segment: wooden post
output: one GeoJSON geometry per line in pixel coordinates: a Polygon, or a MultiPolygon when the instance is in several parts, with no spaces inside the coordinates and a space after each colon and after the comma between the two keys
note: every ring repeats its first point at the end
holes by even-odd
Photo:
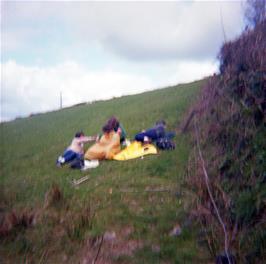
{"type": "Polygon", "coordinates": [[[60,109],[62,109],[62,92],[60,90],[60,109]]]}

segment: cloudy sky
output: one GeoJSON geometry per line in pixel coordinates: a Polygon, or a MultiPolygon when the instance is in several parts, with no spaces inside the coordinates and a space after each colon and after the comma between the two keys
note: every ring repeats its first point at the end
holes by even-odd
{"type": "Polygon", "coordinates": [[[1,1],[1,121],[14,119],[19,116],[26,116],[32,113],[48,111],[59,108],[60,91],[63,96],[63,106],[129,94],[133,94],[162,87],[195,80],[213,74],[217,69],[217,54],[224,40],[232,40],[240,34],[244,26],[243,14],[244,10],[244,1],[218,1],[207,1],[144,2],[78,1],[1,1]],[[222,25],[224,25],[224,35],[222,25]]]}

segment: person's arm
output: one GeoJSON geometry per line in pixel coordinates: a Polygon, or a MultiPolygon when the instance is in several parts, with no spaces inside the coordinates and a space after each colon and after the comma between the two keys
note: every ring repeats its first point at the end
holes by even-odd
{"type": "Polygon", "coordinates": [[[121,131],[121,135],[119,136],[123,139],[126,139],[126,131],[122,124],[120,124],[121,131]]]}
{"type": "Polygon", "coordinates": [[[118,128],[116,133],[119,134],[120,137],[122,133],[122,129],[120,127],[118,128]]]}
{"type": "Polygon", "coordinates": [[[80,137],[79,140],[80,143],[84,143],[91,142],[96,140],[96,136],[82,136],[84,137],[80,137]]]}
{"type": "Polygon", "coordinates": [[[99,142],[101,138],[103,135],[104,134],[97,134],[96,137],[95,141],[98,142],[99,142]]]}

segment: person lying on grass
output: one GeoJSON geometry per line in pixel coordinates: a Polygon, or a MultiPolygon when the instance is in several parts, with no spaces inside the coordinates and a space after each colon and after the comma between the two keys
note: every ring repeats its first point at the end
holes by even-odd
{"type": "Polygon", "coordinates": [[[63,155],[60,155],[57,160],[56,163],[57,166],[60,167],[65,164],[68,163],[78,160],[78,161],[82,161],[84,156],[84,148],[83,150],[84,143],[91,142],[96,140],[96,137],[94,136],[85,136],[83,132],[81,131],[82,132],[77,132],[72,140],[71,144],[70,144],[64,152],[63,155]]]}
{"type": "Polygon", "coordinates": [[[154,142],[156,142],[157,147],[163,150],[166,149],[175,149],[175,144],[170,140],[175,136],[175,132],[166,132],[166,122],[163,120],[156,122],[155,126],[154,126],[135,135],[135,140],[147,144],[154,142]]]}

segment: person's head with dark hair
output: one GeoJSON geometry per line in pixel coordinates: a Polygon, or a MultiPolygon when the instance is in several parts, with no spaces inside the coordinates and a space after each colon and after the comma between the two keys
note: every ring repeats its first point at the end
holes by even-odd
{"type": "Polygon", "coordinates": [[[84,135],[83,131],[79,131],[77,132],[76,132],[75,136],[76,138],[80,138],[80,137],[84,136],[84,135]]]}
{"type": "Polygon", "coordinates": [[[113,130],[117,131],[117,129],[118,129],[120,124],[119,123],[118,119],[116,117],[112,116],[107,122],[107,123],[113,130]]]}
{"type": "Polygon", "coordinates": [[[164,125],[162,126],[166,127],[166,122],[164,120],[160,120],[156,122],[156,125],[164,125]]]}
{"type": "Polygon", "coordinates": [[[103,133],[109,133],[114,129],[109,125],[111,124],[106,123],[108,124],[105,124],[102,128],[103,133]]]}

